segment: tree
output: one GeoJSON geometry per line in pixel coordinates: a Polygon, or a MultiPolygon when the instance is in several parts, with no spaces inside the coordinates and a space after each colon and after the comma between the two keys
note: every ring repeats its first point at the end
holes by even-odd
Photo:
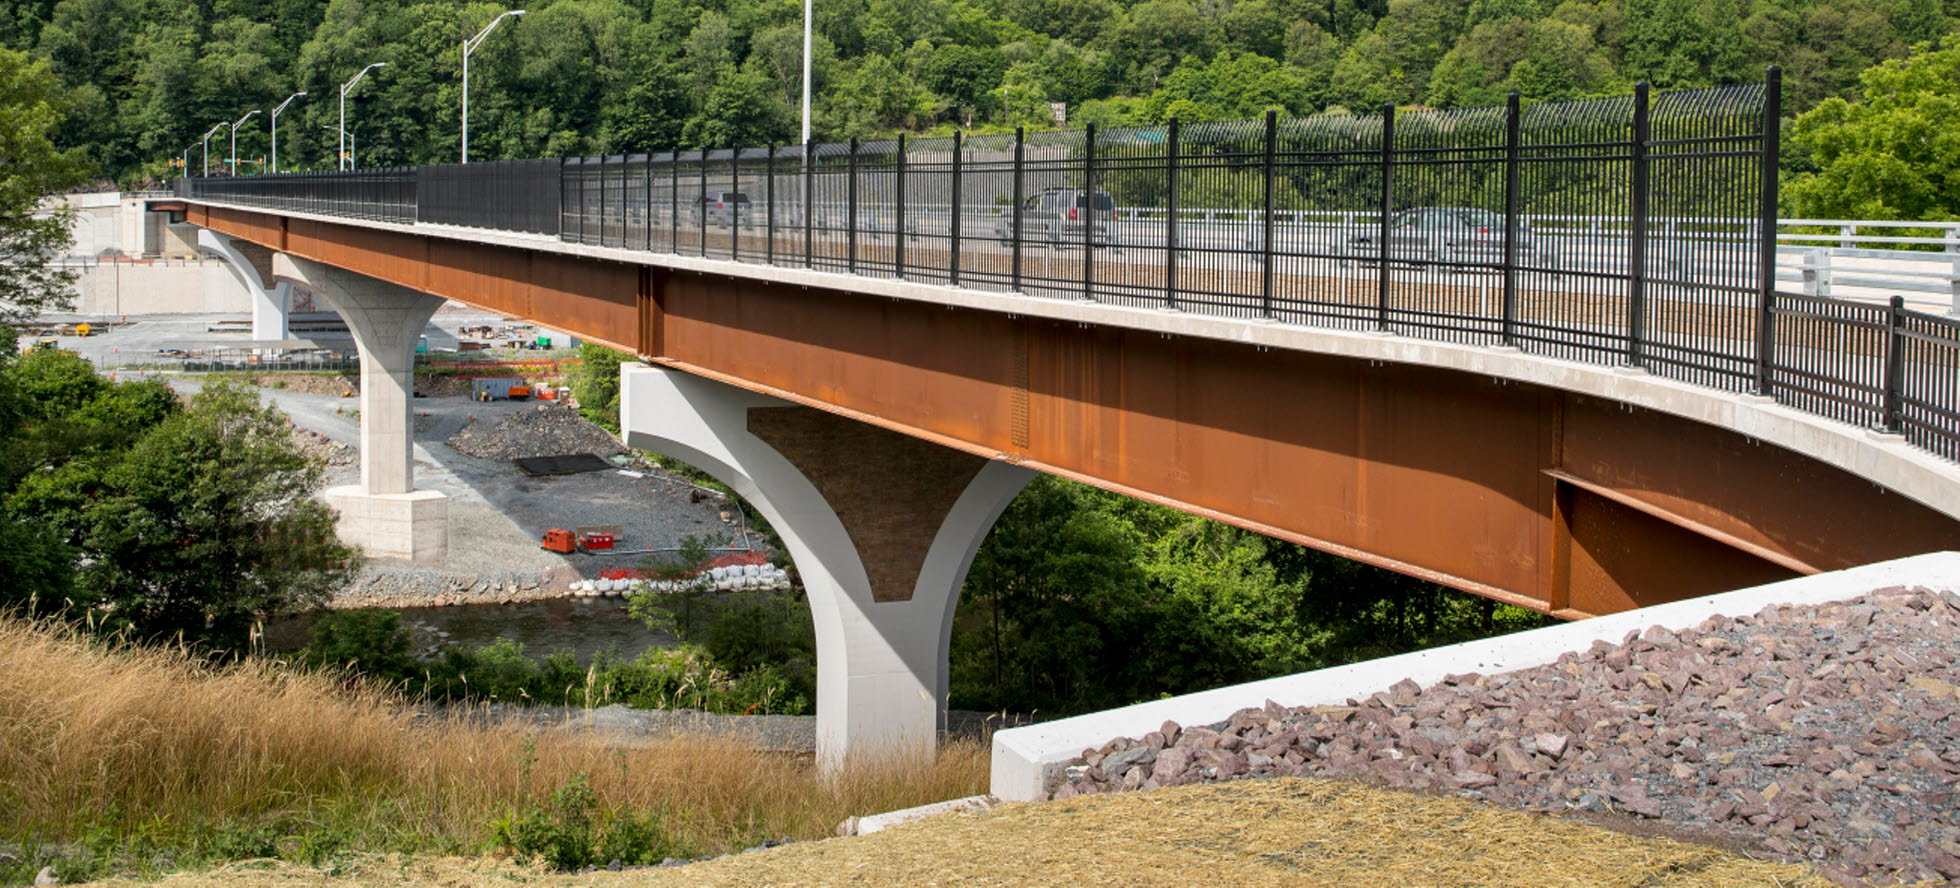
{"type": "Polygon", "coordinates": [[[1809,153],[1819,169],[1792,177],[1784,189],[1785,212],[1808,218],[1855,218],[1889,220],[1960,220],[1960,132],[1952,124],[1960,115],[1960,37],[1949,37],[1936,48],[1928,47],[1904,60],[1883,63],[1868,70],[1861,77],[1862,87],[1854,102],[1832,98],[1797,119],[1791,129],[1791,140],[1809,153]]]}
{"type": "Polygon", "coordinates": [[[61,85],[44,62],[31,61],[24,53],[0,49],[0,320],[21,319],[68,305],[74,273],[48,263],[73,243],[69,230],[73,213],[64,205],[49,212],[40,212],[47,197],[85,182],[87,171],[80,149],[58,150],[53,138],[64,117],[65,102],[61,85]]]}
{"type": "Polygon", "coordinates": [[[180,638],[221,648],[242,646],[255,615],[316,607],[347,579],[356,554],[336,541],[332,512],[315,496],[323,483],[321,469],[293,446],[285,417],[242,384],[212,381],[181,411],[160,422],[101,475],[108,493],[84,511],[78,546],[92,559],[82,571],[84,584],[101,595],[110,623],[143,638],[180,638]]]}

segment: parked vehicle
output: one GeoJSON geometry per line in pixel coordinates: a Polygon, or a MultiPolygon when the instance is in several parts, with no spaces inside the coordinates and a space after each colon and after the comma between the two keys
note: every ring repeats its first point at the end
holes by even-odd
{"type": "MultiPolygon", "coordinates": [[[[1084,226],[1089,225],[1088,235],[1094,244],[1106,246],[1111,242],[1119,217],[1112,197],[1108,192],[1100,190],[1089,193],[1078,187],[1052,186],[1026,199],[1021,208],[1021,235],[1024,241],[1035,242],[1046,241],[1059,246],[1082,243],[1084,236],[1084,226]]],[[[1012,215],[1002,215],[995,224],[995,237],[1003,239],[1011,238],[1014,232],[1012,215]]]]}
{"type": "MultiPolygon", "coordinates": [[[[1501,263],[1504,259],[1504,217],[1495,212],[1470,208],[1432,207],[1407,210],[1390,217],[1388,237],[1388,252],[1390,260],[1501,263]]],[[[1554,257],[1546,244],[1534,236],[1528,224],[1521,219],[1516,230],[1516,257],[1520,263],[1540,264],[1552,261],[1554,257]]],[[[1377,232],[1371,228],[1354,235],[1347,242],[1349,252],[1359,261],[1379,256],[1377,232]]]]}
{"type": "Polygon", "coordinates": [[[691,210],[691,224],[695,226],[728,227],[734,224],[747,225],[751,214],[751,202],[749,196],[742,192],[713,190],[705,192],[693,202],[691,210]]]}

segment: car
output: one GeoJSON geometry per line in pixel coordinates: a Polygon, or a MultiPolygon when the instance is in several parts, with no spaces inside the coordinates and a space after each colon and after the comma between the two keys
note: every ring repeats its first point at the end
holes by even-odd
{"type": "MultiPolygon", "coordinates": [[[[1391,260],[1415,261],[1501,263],[1504,258],[1504,216],[1488,210],[1456,207],[1428,207],[1406,210],[1389,217],[1388,252],[1391,260]]],[[[1528,224],[1520,218],[1516,231],[1516,256],[1520,263],[1539,265],[1554,261],[1555,257],[1546,244],[1534,237],[1528,224]]],[[[1352,236],[1347,242],[1348,251],[1357,261],[1379,257],[1378,233],[1371,227],[1352,236]]]]}
{"type": "MultiPolygon", "coordinates": [[[[1119,216],[1113,199],[1108,192],[1100,190],[1090,193],[1079,187],[1051,186],[1025,200],[1020,211],[1022,240],[1030,242],[1046,241],[1059,247],[1083,242],[1085,224],[1091,226],[1087,233],[1093,244],[1105,246],[1111,243],[1119,216]]],[[[995,237],[1005,240],[1014,235],[1012,214],[1004,214],[995,223],[995,237]]]]}
{"type": "Polygon", "coordinates": [[[744,192],[714,190],[705,192],[692,203],[691,210],[691,224],[695,226],[728,227],[734,224],[748,225],[751,209],[751,200],[744,192]]]}

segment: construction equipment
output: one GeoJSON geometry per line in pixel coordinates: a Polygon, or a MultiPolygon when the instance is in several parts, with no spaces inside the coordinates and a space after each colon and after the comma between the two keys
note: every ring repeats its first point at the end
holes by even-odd
{"type": "Polygon", "coordinates": [[[58,339],[50,337],[43,337],[38,339],[34,342],[32,348],[40,350],[53,350],[58,348],[58,339]]]}
{"type": "Polygon", "coordinates": [[[571,554],[577,551],[604,551],[614,549],[620,534],[620,525],[583,526],[573,530],[555,528],[547,530],[541,542],[541,548],[563,554],[571,554]]]}
{"type": "Polygon", "coordinates": [[[532,394],[532,390],[530,386],[524,385],[515,385],[508,388],[507,397],[514,400],[521,400],[530,398],[532,394]]]}

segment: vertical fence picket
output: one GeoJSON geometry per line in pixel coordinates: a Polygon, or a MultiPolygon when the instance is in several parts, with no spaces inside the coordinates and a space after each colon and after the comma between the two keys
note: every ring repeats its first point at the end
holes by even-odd
{"type": "Polygon", "coordinates": [[[1759,395],[1774,396],[1771,368],[1774,350],[1772,313],[1775,309],[1776,232],[1780,156],[1781,68],[1773,66],[1768,69],[1762,113],[1762,135],[1759,170],[1761,175],[1757,227],[1758,244],[1757,269],[1756,391],[1759,395]]]}
{"type": "Polygon", "coordinates": [[[963,179],[962,174],[963,132],[955,131],[953,135],[951,163],[951,197],[949,239],[949,283],[954,286],[960,285],[962,239],[961,220],[963,208],[961,195],[963,179]]]}
{"type": "Polygon", "coordinates": [[[1386,103],[1382,107],[1382,122],[1379,167],[1379,199],[1377,229],[1378,251],[1376,324],[1379,331],[1389,330],[1390,254],[1390,219],[1393,203],[1393,154],[1395,105],[1386,103]]]}
{"type": "Polygon", "coordinates": [[[1165,307],[1169,310],[1178,310],[1177,290],[1178,252],[1178,182],[1180,139],[1180,121],[1173,115],[1168,121],[1166,135],[1166,200],[1165,223],[1165,307]]]}
{"type": "Polygon", "coordinates": [[[1269,319],[1274,317],[1275,258],[1274,223],[1276,174],[1275,163],[1277,136],[1277,111],[1267,110],[1265,121],[1262,167],[1263,193],[1261,223],[1261,316],[1269,319]]]}
{"type": "Polygon", "coordinates": [[[1011,232],[1011,290],[1018,293],[1023,291],[1022,277],[1023,273],[1022,258],[1023,237],[1024,167],[1025,132],[1024,127],[1016,126],[1012,181],[1011,232]]]}
{"type": "Polygon", "coordinates": [[[1649,173],[1649,145],[1651,134],[1649,83],[1641,82],[1635,85],[1632,129],[1630,146],[1631,171],[1628,251],[1628,292],[1626,324],[1626,361],[1633,367],[1644,366],[1643,348],[1646,307],[1649,173]]]}
{"type": "Polygon", "coordinates": [[[1094,242],[1093,237],[1096,200],[1096,126],[1092,123],[1085,126],[1084,147],[1084,184],[1079,199],[1084,207],[1080,215],[1082,221],[1082,245],[1084,253],[1082,295],[1083,300],[1094,301],[1094,242]]]}
{"type": "Polygon", "coordinates": [[[906,278],[905,266],[906,176],[906,135],[902,132],[897,138],[895,161],[893,242],[895,277],[901,280],[906,278]]]}

